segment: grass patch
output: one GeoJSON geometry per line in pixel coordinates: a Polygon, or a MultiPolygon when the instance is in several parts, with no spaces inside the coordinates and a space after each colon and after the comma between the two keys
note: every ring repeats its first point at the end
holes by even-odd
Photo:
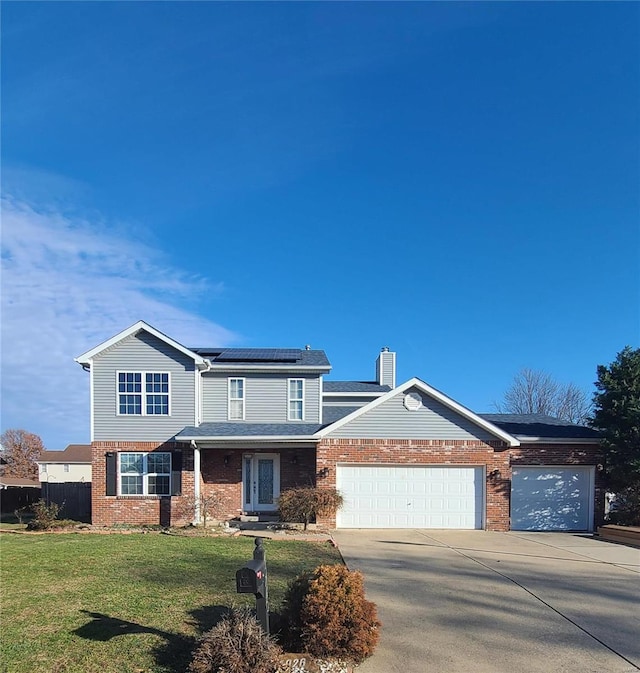
{"type": "MultiPolygon", "coordinates": [[[[254,552],[253,538],[178,537],[157,534],[99,535],[60,534],[31,536],[6,534],[1,536],[2,636],[0,647],[0,672],[9,673],[182,673],[187,667],[196,637],[213,626],[229,606],[254,604],[253,596],[238,595],[235,590],[235,572],[254,552]]],[[[270,609],[278,611],[287,583],[301,571],[313,569],[319,564],[341,562],[339,554],[329,543],[265,540],[269,577],[270,609]]]]}

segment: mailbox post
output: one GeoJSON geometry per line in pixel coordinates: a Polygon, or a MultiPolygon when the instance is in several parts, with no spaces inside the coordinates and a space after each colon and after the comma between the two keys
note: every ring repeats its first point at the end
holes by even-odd
{"type": "Polygon", "coordinates": [[[266,634],[269,635],[268,595],[267,574],[265,552],[262,542],[262,538],[257,537],[254,542],[255,546],[253,554],[253,560],[246,563],[244,567],[239,569],[236,573],[236,583],[237,593],[254,593],[256,600],[256,610],[257,618],[266,634]]]}

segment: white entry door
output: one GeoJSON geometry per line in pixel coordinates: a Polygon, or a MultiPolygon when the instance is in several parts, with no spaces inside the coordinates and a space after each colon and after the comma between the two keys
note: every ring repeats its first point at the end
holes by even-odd
{"type": "Polygon", "coordinates": [[[277,510],[277,499],[280,493],[280,475],[279,454],[272,454],[262,453],[258,454],[247,454],[243,456],[243,510],[249,512],[269,512],[277,510]]]}
{"type": "Polygon", "coordinates": [[[337,528],[428,528],[481,529],[483,525],[484,493],[483,468],[474,466],[423,466],[339,465],[337,469],[337,487],[344,497],[344,505],[337,513],[337,528]]]}

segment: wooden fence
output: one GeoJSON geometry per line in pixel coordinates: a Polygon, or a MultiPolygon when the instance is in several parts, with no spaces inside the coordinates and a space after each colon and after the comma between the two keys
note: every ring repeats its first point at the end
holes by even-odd
{"type": "Polygon", "coordinates": [[[48,504],[54,502],[61,505],[60,518],[71,519],[78,521],[91,523],[91,483],[83,482],[50,483],[42,482],[42,497],[48,504]]]}

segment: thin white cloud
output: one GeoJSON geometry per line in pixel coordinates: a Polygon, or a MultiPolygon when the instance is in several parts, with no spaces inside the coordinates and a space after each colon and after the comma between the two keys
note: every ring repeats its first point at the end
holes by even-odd
{"type": "Polygon", "coordinates": [[[72,359],[137,321],[141,318],[185,345],[225,345],[239,339],[233,332],[182,307],[204,292],[222,292],[222,285],[212,286],[206,278],[190,275],[172,265],[160,251],[134,240],[102,222],[68,215],[59,210],[38,208],[10,197],[2,197],[2,282],[1,295],[2,317],[2,429],[21,427],[41,435],[48,449],[62,448],[68,443],[89,441],[89,401],[88,376],[72,359]]]}

